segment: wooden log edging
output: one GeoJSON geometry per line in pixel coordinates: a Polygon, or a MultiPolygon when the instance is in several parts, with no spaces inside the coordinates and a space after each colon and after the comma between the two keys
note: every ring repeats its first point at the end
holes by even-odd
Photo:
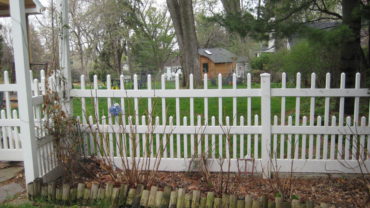
{"type": "Polygon", "coordinates": [[[126,183],[116,188],[113,183],[109,183],[102,185],[94,183],[90,186],[80,183],[75,186],[71,186],[68,184],[63,184],[58,188],[54,182],[43,184],[41,180],[37,179],[35,181],[28,184],[27,189],[28,199],[32,201],[46,201],[54,204],[71,205],[75,204],[80,205],[99,205],[105,207],[112,207],[155,208],[312,208],[316,207],[323,208],[335,208],[335,206],[330,204],[310,201],[303,202],[299,200],[295,199],[289,202],[284,202],[278,197],[273,200],[269,200],[266,195],[259,198],[254,198],[249,195],[243,196],[229,195],[225,194],[221,197],[217,197],[214,192],[201,193],[197,190],[187,192],[183,187],[172,191],[168,185],[161,191],[157,186],[153,186],[148,189],[144,189],[144,186],[140,184],[135,188],[130,188],[126,183]]]}

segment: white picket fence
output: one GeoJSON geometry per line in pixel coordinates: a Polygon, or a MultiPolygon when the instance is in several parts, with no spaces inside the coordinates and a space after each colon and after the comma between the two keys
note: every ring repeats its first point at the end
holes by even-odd
{"type": "MultiPolygon", "coordinates": [[[[281,87],[272,89],[269,74],[261,75],[260,86],[252,87],[251,74],[247,76],[246,87],[238,87],[234,74],[231,88],[224,88],[220,74],[218,78],[218,86],[214,89],[208,85],[207,75],[204,76],[204,85],[202,89],[194,89],[192,75],[190,75],[190,89],[180,89],[179,78],[175,77],[175,89],[166,89],[165,76],[161,77],[161,89],[154,88],[149,74],[146,89],[139,89],[137,75],[133,80],[133,89],[125,89],[124,77],[121,75],[119,89],[113,89],[110,76],[108,74],[104,90],[95,75],[91,90],[87,88],[84,76],[81,76],[80,89],[72,89],[70,93],[73,98],[81,102],[81,127],[86,133],[86,152],[92,155],[112,157],[118,167],[122,165],[121,156],[132,158],[150,158],[152,166],[162,157],[158,169],[168,171],[185,171],[197,155],[202,155],[206,158],[211,171],[226,170],[230,161],[230,171],[253,172],[260,172],[270,169],[282,172],[303,172],[332,173],[336,172],[359,173],[363,167],[369,168],[370,132],[369,112],[364,113],[363,106],[369,111],[369,96],[368,89],[360,88],[360,74],[356,74],[356,88],[345,88],[345,74],[341,75],[340,88],[330,88],[330,74],[326,74],[326,88],[316,88],[316,75],[312,74],[310,88],[301,88],[301,76],[298,72],[295,82],[296,86],[292,88],[287,87],[286,74],[282,75],[281,87]],[[344,115],[345,97],[354,97],[354,114],[350,116],[344,115]],[[280,117],[271,114],[272,100],[279,96],[280,117]],[[117,116],[109,114],[99,115],[108,111],[117,101],[123,113],[117,116]],[[294,112],[287,108],[289,97],[295,97],[294,112]],[[305,98],[309,99],[309,114],[302,110],[305,98]],[[319,99],[324,99],[323,114],[319,114],[319,99]],[[335,112],[332,102],[339,101],[339,111],[335,112]],[[200,97],[203,108],[201,114],[197,108],[200,97]],[[259,109],[253,109],[252,101],[261,104],[259,109]],[[209,111],[210,105],[217,105],[217,112],[209,111]],[[241,110],[239,100],[246,103],[246,109],[241,110]],[[228,112],[223,108],[228,105],[232,106],[232,112],[228,112]],[[107,105],[103,112],[99,105],[107,105]],[[145,110],[141,104],[145,100],[145,110]]],[[[0,114],[0,160],[23,161],[22,140],[19,127],[18,110],[11,106],[12,91],[17,92],[16,85],[9,83],[8,73],[4,72],[4,84],[0,85],[0,91],[4,92],[5,105],[0,114]]],[[[56,77],[45,78],[45,73],[41,71],[40,82],[35,78],[32,86],[36,137],[38,147],[37,154],[40,177],[50,175],[57,166],[52,139],[43,128],[43,122],[46,118],[42,111],[43,96],[46,92],[46,80],[53,87],[56,77]]],[[[58,87],[52,90],[61,91],[58,87]]]]}
{"type": "MultiPolygon", "coordinates": [[[[20,128],[21,121],[18,114],[18,103],[22,102],[22,98],[18,97],[17,94],[18,87],[16,83],[9,83],[9,75],[6,70],[3,75],[3,84],[0,84],[0,90],[3,94],[3,105],[0,112],[0,135],[1,139],[0,148],[0,160],[5,161],[24,161],[22,148],[22,138],[20,128]]],[[[35,122],[35,134],[37,141],[37,148],[38,168],[39,177],[43,176],[47,180],[48,177],[53,177],[53,170],[58,166],[54,152],[53,139],[48,136],[43,124],[47,116],[43,112],[42,108],[43,102],[43,97],[46,93],[46,82],[45,73],[42,69],[40,73],[40,78],[33,80],[31,70],[30,75],[32,82],[32,97],[33,111],[35,122]]],[[[49,83],[55,83],[55,77],[49,77],[48,79],[49,83]]]]}
{"type": "Polygon", "coordinates": [[[362,113],[361,107],[369,108],[369,96],[368,89],[360,88],[360,74],[356,75],[355,88],[345,88],[345,75],[341,74],[340,88],[331,88],[330,74],[326,75],[326,88],[316,88],[316,75],[312,74],[310,88],[301,88],[301,74],[296,74],[296,87],[288,88],[285,73],[283,73],[281,87],[272,89],[269,74],[261,74],[260,87],[252,88],[251,75],[248,74],[246,87],[238,88],[235,74],[233,77],[232,88],[223,89],[222,76],[218,75],[218,89],[209,89],[207,75],[204,75],[204,85],[202,89],[194,89],[192,74],[189,78],[190,82],[189,89],[180,89],[179,76],[175,80],[175,89],[167,89],[164,74],[161,78],[161,89],[153,89],[151,76],[147,75],[147,89],[138,89],[137,75],[133,79],[133,89],[125,89],[124,77],[121,75],[119,89],[112,89],[111,77],[107,75],[106,89],[101,89],[96,75],[91,89],[87,89],[84,76],[81,76],[80,89],[72,89],[70,95],[81,102],[81,112],[82,129],[88,133],[86,137],[86,151],[94,155],[111,157],[119,168],[122,164],[121,156],[132,158],[151,158],[153,165],[161,154],[159,170],[172,171],[183,171],[188,169],[195,156],[204,155],[211,171],[226,170],[230,161],[230,171],[271,173],[270,171],[290,172],[341,173],[359,173],[366,167],[370,171],[370,122],[365,116],[369,117],[370,112],[362,113]],[[108,112],[115,102],[119,103],[123,113],[118,116],[102,115],[98,105],[106,102],[108,112]],[[346,96],[354,98],[354,114],[350,116],[344,114],[346,96]],[[280,117],[271,114],[271,100],[280,96],[280,117]],[[237,99],[244,99],[247,104],[246,116],[240,116],[237,99]],[[295,97],[294,117],[286,110],[288,97],[295,97]],[[195,99],[203,99],[203,115],[195,115],[195,99]],[[261,98],[260,114],[252,111],[252,98],[261,98]],[[302,99],[309,98],[309,115],[302,115],[302,99]],[[232,112],[224,112],[225,98],[231,98],[232,112]],[[318,99],[324,99],[324,115],[318,115],[318,99]],[[335,112],[331,104],[337,99],[339,103],[339,112],[335,112]],[[181,110],[184,105],[188,105],[189,115],[184,116],[181,110]],[[217,105],[219,112],[209,112],[209,105],[217,105]],[[139,108],[143,99],[147,104],[144,110],[139,108]],[[165,104],[170,99],[175,99],[175,105],[165,104]],[[154,105],[160,105],[161,112],[156,113],[154,109],[159,109],[154,105]],[[94,109],[92,115],[88,115],[89,107],[94,109]],[[210,103],[210,98],[216,98],[217,102],[210,103]],[[174,108],[174,116],[167,113],[174,108]]]}

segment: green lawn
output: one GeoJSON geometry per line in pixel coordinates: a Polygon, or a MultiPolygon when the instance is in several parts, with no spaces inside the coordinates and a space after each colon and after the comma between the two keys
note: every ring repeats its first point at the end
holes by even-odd
{"type": "MultiPolygon", "coordinates": [[[[81,102],[81,98],[73,98],[73,108],[75,116],[82,116],[82,114],[95,116],[94,107],[94,98],[86,98],[86,112],[82,112],[81,102]]],[[[237,111],[238,123],[241,115],[245,117],[245,122],[247,122],[247,100],[246,96],[241,98],[237,98],[237,111]]],[[[230,118],[230,122],[232,122],[233,103],[232,98],[222,98],[223,119],[228,115],[230,118]]],[[[218,98],[208,98],[208,111],[209,123],[211,120],[211,116],[215,116],[217,122],[218,118],[218,98]]],[[[184,116],[187,116],[189,121],[190,109],[190,98],[180,98],[180,111],[181,121],[184,116]]],[[[273,97],[271,101],[271,114],[281,116],[281,97],[273,97]]],[[[171,115],[175,118],[176,112],[176,98],[167,98],[166,100],[167,118],[171,115]]],[[[204,98],[194,98],[194,110],[195,116],[198,115],[204,116],[204,98]]],[[[296,97],[286,97],[286,115],[295,115],[296,97]]],[[[161,118],[162,110],[162,98],[154,98],[152,102],[153,109],[152,114],[161,118]]],[[[309,116],[310,98],[303,98],[302,96],[300,103],[300,117],[304,115],[309,116]]],[[[261,109],[261,99],[258,97],[252,97],[252,123],[255,114],[260,115],[261,109]]],[[[99,108],[99,116],[108,115],[108,98],[98,98],[99,108]]],[[[148,98],[138,99],[139,107],[139,115],[148,115],[148,98]]],[[[324,112],[324,98],[316,98],[315,107],[315,116],[319,115],[323,116],[324,112]]],[[[125,99],[125,103],[126,115],[133,115],[134,111],[134,103],[133,99],[125,99]]],[[[330,108],[334,109],[339,99],[337,98],[331,98],[330,108]]],[[[174,82],[166,82],[166,89],[174,89],[175,87],[174,82]]],[[[361,107],[361,112],[365,113],[368,112],[368,104],[364,103],[361,107]]],[[[161,85],[157,82],[153,82],[153,88],[159,89],[161,85]]],[[[119,98],[112,98],[112,104],[121,102],[119,98]]],[[[246,84],[239,84],[237,88],[246,88],[246,84]]],[[[223,89],[229,89],[233,87],[230,85],[224,85],[223,89]]],[[[280,87],[279,83],[273,83],[271,87],[280,87]]],[[[131,89],[130,82],[125,85],[126,89],[131,89]]],[[[217,88],[217,86],[209,84],[209,89],[217,88]]],[[[259,84],[254,84],[251,88],[259,88],[259,84]]],[[[105,85],[99,84],[100,88],[104,89],[105,85]]],[[[75,84],[74,88],[79,88],[79,86],[75,84]]],[[[91,89],[91,84],[86,87],[91,89]]]]}

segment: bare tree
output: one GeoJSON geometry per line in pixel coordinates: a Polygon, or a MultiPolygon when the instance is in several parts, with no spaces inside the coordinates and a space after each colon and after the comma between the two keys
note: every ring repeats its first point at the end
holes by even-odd
{"type": "Polygon", "coordinates": [[[231,15],[236,14],[241,12],[241,7],[240,0],[222,0],[222,4],[227,14],[231,15]]]}
{"type": "Polygon", "coordinates": [[[192,0],[167,0],[167,6],[174,26],[178,44],[180,51],[180,59],[183,70],[183,87],[188,85],[188,76],[191,72],[194,76],[194,85],[198,87],[201,83],[201,78],[200,65],[198,53],[198,43],[195,29],[193,9],[192,0]]]}

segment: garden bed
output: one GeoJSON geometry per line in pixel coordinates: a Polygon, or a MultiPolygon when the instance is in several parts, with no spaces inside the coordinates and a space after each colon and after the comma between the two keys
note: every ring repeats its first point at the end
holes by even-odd
{"type": "MultiPolygon", "coordinates": [[[[90,177],[82,170],[79,176],[67,181],[62,178],[51,184],[46,184],[42,185],[39,181],[31,185],[31,195],[31,199],[35,198],[35,194],[39,191],[39,196],[52,200],[55,202],[67,204],[71,202],[79,204],[94,204],[106,201],[105,197],[109,197],[114,206],[123,205],[135,207],[135,196],[140,206],[149,207],[150,197],[153,191],[160,192],[163,198],[166,192],[182,197],[184,202],[183,206],[178,208],[187,207],[185,203],[192,203],[190,198],[199,193],[199,205],[211,195],[212,197],[212,206],[216,203],[215,199],[222,201],[226,196],[228,203],[235,199],[235,207],[241,199],[245,205],[241,206],[247,208],[247,200],[253,200],[258,204],[270,203],[271,207],[276,207],[272,205],[280,200],[280,194],[278,190],[286,192],[290,199],[294,199],[292,203],[300,207],[311,203],[317,205],[329,205],[337,207],[364,207],[369,196],[367,187],[363,185],[363,181],[361,177],[353,176],[346,177],[342,176],[332,177],[331,175],[310,177],[291,177],[287,175],[283,177],[279,176],[271,179],[264,179],[260,176],[254,175],[219,173],[211,173],[206,177],[200,172],[154,172],[155,177],[150,181],[150,185],[126,185],[127,181],[115,179],[110,169],[95,161],[91,161],[84,165],[89,168],[91,174],[97,177],[90,177]],[[133,199],[128,199],[131,190],[132,194],[133,199]],[[142,197],[148,197],[148,199],[142,199],[142,197]],[[49,189],[54,186],[55,190],[49,189]]],[[[161,202],[163,199],[158,199],[158,207],[168,207],[171,201],[161,202]],[[165,206],[160,203],[167,203],[165,206]]],[[[153,207],[157,207],[155,197],[152,199],[153,207]]],[[[171,202],[176,204],[181,202],[171,202]]]]}

